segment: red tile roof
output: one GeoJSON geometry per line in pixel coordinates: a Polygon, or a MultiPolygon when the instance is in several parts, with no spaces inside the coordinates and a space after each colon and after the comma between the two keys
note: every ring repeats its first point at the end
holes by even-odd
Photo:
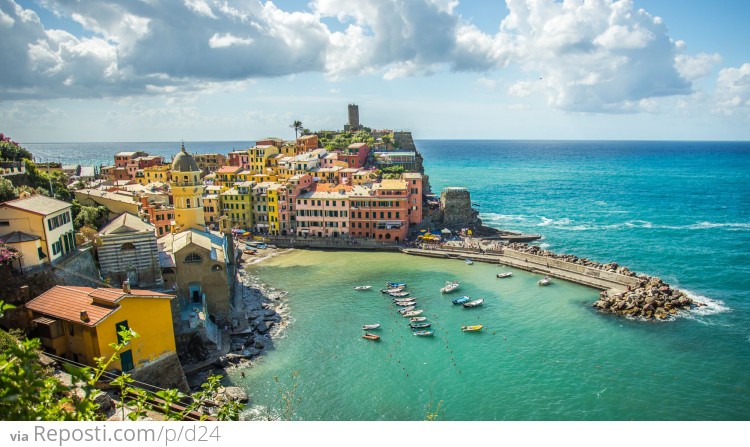
{"type": "Polygon", "coordinates": [[[120,307],[118,303],[123,297],[149,297],[170,299],[174,296],[146,290],[134,289],[128,294],[119,289],[115,289],[63,286],[55,286],[27,303],[26,307],[34,312],[53,317],[92,327],[97,325],[120,307]],[[89,321],[81,321],[81,311],[86,311],[89,321]]]}

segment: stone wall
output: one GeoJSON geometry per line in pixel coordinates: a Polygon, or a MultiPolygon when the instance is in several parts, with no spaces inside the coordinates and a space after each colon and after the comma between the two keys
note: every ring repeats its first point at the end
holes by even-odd
{"type": "Polygon", "coordinates": [[[79,247],[70,256],[54,265],[52,272],[54,279],[56,285],[65,285],[89,287],[103,287],[103,282],[95,263],[93,253],[93,247],[89,246],[87,247],[79,247]]]}
{"type": "Polygon", "coordinates": [[[476,220],[476,213],[471,207],[471,199],[468,189],[459,187],[448,187],[442,191],[440,199],[440,207],[443,213],[442,218],[442,224],[450,228],[455,229],[471,226],[476,220]]]}
{"type": "Polygon", "coordinates": [[[584,275],[594,278],[599,278],[608,281],[628,286],[637,286],[639,282],[638,278],[592,268],[552,258],[525,253],[509,249],[502,249],[502,255],[513,258],[540,265],[540,267],[549,267],[567,271],[584,275]]]}
{"type": "Polygon", "coordinates": [[[181,365],[177,355],[172,353],[158,359],[148,364],[130,372],[132,378],[138,381],[163,388],[175,388],[183,392],[189,392],[189,387],[181,365]]]}

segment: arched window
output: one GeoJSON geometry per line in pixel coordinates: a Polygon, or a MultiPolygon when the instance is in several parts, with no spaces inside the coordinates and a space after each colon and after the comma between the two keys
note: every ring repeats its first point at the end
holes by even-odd
{"type": "Polygon", "coordinates": [[[162,271],[163,274],[174,274],[175,272],[173,268],[167,267],[168,268],[163,268],[162,271]]]}
{"type": "Polygon", "coordinates": [[[222,271],[223,270],[221,265],[216,264],[212,266],[211,270],[214,272],[222,271]]]}
{"type": "Polygon", "coordinates": [[[191,206],[191,202],[189,198],[188,197],[186,204],[187,202],[187,208],[190,208],[191,206]]]}
{"type": "Polygon", "coordinates": [[[190,253],[185,257],[184,262],[187,263],[198,263],[202,262],[202,260],[201,256],[195,253],[190,253]]]}
{"type": "Polygon", "coordinates": [[[136,249],[133,243],[125,243],[121,245],[121,250],[124,251],[130,250],[133,251],[136,249]]]}

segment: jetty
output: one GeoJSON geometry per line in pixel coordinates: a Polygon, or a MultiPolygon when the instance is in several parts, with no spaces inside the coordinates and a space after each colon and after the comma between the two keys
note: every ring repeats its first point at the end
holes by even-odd
{"type": "Polygon", "coordinates": [[[536,255],[525,253],[507,248],[483,249],[456,247],[443,245],[420,248],[403,248],[402,252],[411,255],[424,256],[438,258],[461,259],[469,257],[476,262],[480,262],[500,264],[547,276],[553,277],[605,291],[610,295],[621,294],[627,291],[629,286],[633,288],[639,285],[639,278],[592,268],[568,262],[536,255]]]}

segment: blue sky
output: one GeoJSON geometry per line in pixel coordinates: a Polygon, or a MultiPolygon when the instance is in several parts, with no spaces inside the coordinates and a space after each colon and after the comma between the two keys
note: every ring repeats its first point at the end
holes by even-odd
{"type": "Polygon", "coordinates": [[[293,138],[289,124],[298,118],[309,129],[339,129],[345,124],[347,103],[358,103],[362,123],[372,128],[411,129],[415,138],[562,139],[749,140],[750,131],[750,1],[605,0],[517,0],[497,1],[419,0],[278,0],[274,3],[255,0],[142,0],[125,2],[105,0],[0,0],[0,59],[7,62],[0,74],[0,130],[20,142],[250,140],[268,136],[293,138]]]}

